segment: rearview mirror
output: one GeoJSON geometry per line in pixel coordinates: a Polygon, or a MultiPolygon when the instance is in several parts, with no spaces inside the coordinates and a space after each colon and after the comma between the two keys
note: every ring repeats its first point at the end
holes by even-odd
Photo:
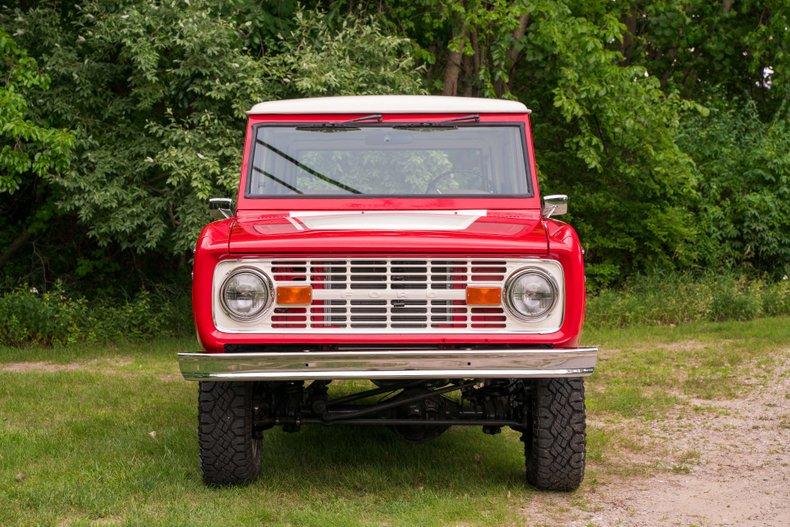
{"type": "Polygon", "coordinates": [[[230,198],[209,198],[209,205],[211,216],[214,220],[228,218],[233,215],[233,200],[230,198]]]}
{"type": "Polygon", "coordinates": [[[543,197],[542,213],[545,218],[566,214],[568,209],[568,195],[555,194],[557,195],[548,195],[543,197]]]}

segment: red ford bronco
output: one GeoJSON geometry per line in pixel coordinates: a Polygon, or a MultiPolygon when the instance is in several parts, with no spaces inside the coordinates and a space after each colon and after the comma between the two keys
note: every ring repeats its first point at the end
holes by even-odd
{"type": "Polygon", "coordinates": [[[204,481],[214,485],[249,482],[259,476],[262,432],[276,426],[294,432],[304,425],[384,425],[410,442],[434,438],[453,425],[479,426],[490,435],[508,427],[521,433],[526,456],[526,481],[539,489],[572,490],[581,483],[585,464],[585,411],[583,378],[594,371],[597,349],[578,346],[585,306],[583,252],[573,227],[553,218],[567,211],[566,195],[540,196],[528,108],[515,101],[429,96],[360,96],[264,102],[250,109],[237,200],[213,199],[210,206],[225,218],[206,225],[196,244],[192,303],[201,352],[179,354],[184,378],[199,381],[199,446],[204,481]],[[355,380],[356,393],[332,397],[330,382],[355,380]]]}

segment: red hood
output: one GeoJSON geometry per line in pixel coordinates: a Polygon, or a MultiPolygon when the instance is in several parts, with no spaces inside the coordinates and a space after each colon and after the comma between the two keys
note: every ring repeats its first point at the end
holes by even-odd
{"type": "Polygon", "coordinates": [[[548,252],[547,234],[539,210],[377,211],[260,211],[240,210],[230,230],[229,249],[230,253],[307,253],[316,254],[339,253],[453,253],[544,254],[548,252]]]}

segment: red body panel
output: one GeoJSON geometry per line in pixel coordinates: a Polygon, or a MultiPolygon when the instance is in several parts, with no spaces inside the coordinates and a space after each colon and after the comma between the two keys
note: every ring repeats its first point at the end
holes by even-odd
{"type": "Polygon", "coordinates": [[[325,231],[319,230],[297,230],[287,219],[289,211],[238,211],[236,220],[230,228],[229,252],[239,254],[266,253],[272,255],[291,253],[333,254],[337,255],[356,253],[413,253],[421,247],[428,251],[439,254],[501,253],[543,255],[548,252],[547,237],[539,211],[534,210],[516,211],[490,211],[488,215],[479,219],[462,231],[376,231],[342,230],[325,231]]]}
{"type": "MultiPolygon", "coordinates": [[[[528,114],[481,114],[481,122],[516,122],[524,124],[534,196],[522,198],[336,198],[302,198],[252,199],[244,197],[253,125],[263,122],[345,121],[360,115],[304,115],[251,116],[248,125],[236,217],[206,225],[197,241],[193,281],[193,306],[198,338],[207,352],[222,352],[225,344],[458,344],[545,344],[557,347],[577,346],[583,322],[585,299],[585,282],[581,247],[575,231],[566,223],[541,218],[539,193],[528,114]],[[223,259],[248,256],[265,257],[286,257],[291,254],[303,256],[382,255],[410,254],[422,256],[443,255],[494,257],[542,257],[556,259],[562,264],[565,275],[566,310],[560,331],[549,334],[445,334],[434,332],[423,334],[249,334],[233,334],[220,332],[215,328],[212,315],[212,279],[215,265],[223,259]],[[297,230],[288,219],[290,211],[333,210],[488,210],[487,214],[461,231],[434,231],[297,230]]],[[[383,120],[400,122],[440,120],[459,116],[454,114],[406,115],[383,115],[383,120]]]]}

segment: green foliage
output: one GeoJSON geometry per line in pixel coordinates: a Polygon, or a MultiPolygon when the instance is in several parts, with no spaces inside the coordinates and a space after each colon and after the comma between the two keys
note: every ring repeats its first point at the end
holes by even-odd
{"type": "MultiPolygon", "coordinates": [[[[747,320],[755,318],[762,314],[762,293],[760,284],[746,284],[724,280],[724,285],[715,289],[710,307],[710,318],[718,321],[725,320],[747,320]]],[[[723,283],[717,280],[720,286],[723,283]]]]}
{"type": "Polygon", "coordinates": [[[73,136],[65,130],[39,125],[31,118],[29,104],[30,94],[36,90],[46,90],[49,85],[49,78],[38,70],[37,62],[29,57],[4,30],[0,29],[0,79],[3,83],[0,87],[0,193],[12,193],[19,189],[21,179],[29,175],[43,177],[64,170],[69,163],[73,146],[73,136]]]}
{"type": "Polygon", "coordinates": [[[778,283],[769,285],[763,289],[762,306],[764,316],[781,316],[790,313],[790,283],[786,278],[778,283]]]}
{"type": "Polygon", "coordinates": [[[29,343],[50,344],[54,342],[66,342],[75,319],[84,311],[84,304],[77,302],[71,302],[65,303],[56,295],[49,294],[40,296],[33,290],[20,289],[3,296],[0,301],[0,343],[6,345],[17,346],[29,343]]]}
{"type": "Polygon", "coordinates": [[[189,250],[207,217],[206,197],[235,194],[246,109],[262,100],[337,94],[430,93],[515,98],[532,108],[541,191],[571,194],[570,220],[582,235],[592,287],[617,286],[640,273],[722,269],[757,273],[773,280],[790,273],[788,190],[788,10],[780,0],[619,2],[554,0],[390,0],[383,2],[335,2],[171,0],[5,2],[0,9],[0,243],[0,288],[6,290],[26,281],[43,287],[58,278],[96,294],[123,288],[133,292],[152,282],[172,282],[188,275],[189,250]]]}
{"type": "Polygon", "coordinates": [[[602,290],[588,297],[587,324],[592,327],[624,327],[636,325],[672,325],[698,321],[749,320],[764,316],[785,316],[790,314],[790,280],[785,279],[778,282],[766,282],[729,274],[710,274],[700,277],[684,274],[658,274],[637,276],[629,280],[622,288],[602,290]]]}
{"type": "Polygon", "coordinates": [[[184,294],[176,294],[163,290],[153,293],[143,290],[135,298],[116,301],[89,301],[83,297],[70,296],[57,286],[54,290],[41,294],[33,288],[19,288],[0,297],[0,345],[10,346],[66,344],[77,342],[92,342],[121,341],[164,336],[183,335],[192,330],[191,314],[189,300],[184,294]]]}
{"type": "Polygon", "coordinates": [[[691,247],[696,233],[686,205],[696,197],[691,161],[675,142],[681,113],[689,104],[661,90],[659,81],[641,66],[621,66],[622,55],[607,44],[621,40],[622,27],[614,16],[608,15],[598,20],[580,17],[569,8],[557,3],[544,3],[532,12],[535,30],[528,34],[527,46],[535,48],[534,58],[527,59],[529,75],[523,82],[524,98],[534,100],[538,115],[536,130],[536,147],[550,150],[539,161],[545,185],[544,192],[560,191],[573,197],[570,220],[577,228],[586,245],[591,275],[601,281],[615,271],[621,275],[655,267],[688,266],[696,257],[691,247]]]}
{"type": "Polygon", "coordinates": [[[245,50],[241,23],[218,17],[216,2],[171,0],[164,2],[86,2],[63,17],[54,6],[46,5],[16,14],[15,22],[21,26],[20,40],[41,48],[42,61],[53,80],[52,90],[39,90],[41,114],[76,132],[79,157],[67,173],[49,179],[59,188],[61,209],[76,214],[98,244],[116,244],[142,253],[161,252],[183,254],[191,248],[201,227],[208,221],[207,198],[214,195],[232,195],[237,188],[245,113],[255,102],[298,94],[419,92],[419,71],[406,53],[404,38],[385,35],[374,22],[352,18],[335,31],[322,26],[320,13],[298,13],[295,34],[272,45],[280,51],[259,60],[245,50]]]}
{"type": "Polygon", "coordinates": [[[257,62],[241,50],[241,40],[233,25],[212,15],[206,2],[169,1],[158,4],[146,2],[86,2],[69,17],[59,17],[54,7],[39,7],[19,16],[23,37],[39,43],[45,39],[51,50],[42,59],[53,80],[53,89],[38,94],[43,99],[42,110],[77,133],[79,157],[69,172],[51,181],[61,189],[62,210],[74,212],[100,244],[116,243],[139,252],[157,250],[181,252],[191,247],[198,228],[208,219],[204,199],[215,193],[226,193],[233,187],[237,171],[243,118],[250,101],[266,97],[257,62]]]}
{"type": "Polygon", "coordinates": [[[633,60],[660,74],[666,89],[677,92],[687,99],[700,99],[712,95],[725,98],[729,96],[746,97],[757,102],[762,114],[769,117],[790,97],[787,68],[790,39],[787,2],[780,0],[746,0],[715,2],[704,0],[663,0],[644,3],[644,7],[633,1],[624,3],[624,18],[635,30],[624,51],[633,60]]]}
{"type": "Polygon", "coordinates": [[[790,128],[785,111],[780,112],[770,121],[764,122],[759,118],[755,104],[736,101],[730,103],[710,101],[711,115],[707,117],[692,116],[685,120],[678,143],[694,160],[701,198],[698,206],[697,221],[703,233],[700,242],[705,254],[701,260],[710,265],[728,264],[732,267],[748,265],[777,278],[790,273],[790,214],[787,207],[790,202],[790,128]]]}
{"type": "Polygon", "coordinates": [[[425,94],[420,76],[422,68],[418,67],[410,54],[410,41],[403,37],[387,34],[375,18],[359,19],[343,19],[337,28],[328,27],[323,13],[313,11],[300,11],[295,14],[294,27],[285,37],[278,39],[270,54],[263,57],[262,64],[270,91],[277,94],[279,98],[364,94],[425,94]]]}
{"type": "Polygon", "coordinates": [[[586,247],[589,273],[595,284],[613,283],[635,272],[658,268],[686,268],[701,259],[696,242],[700,235],[691,213],[699,198],[692,161],[676,142],[682,115],[707,111],[697,104],[664,89],[659,75],[637,62],[631,62],[624,56],[627,27],[620,21],[628,6],[562,1],[500,1],[444,2],[424,0],[417,2],[394,2],[392,23],[404,28],[417,44],[420,54],[429,65],[429,83],[449,94],[516,97],[534,110],[535,141],[543,193],[562,192],[572,195],[570,222],[579,230],[586,247]],[[457,91],[447,78],[457,76],[457,91]]]}

